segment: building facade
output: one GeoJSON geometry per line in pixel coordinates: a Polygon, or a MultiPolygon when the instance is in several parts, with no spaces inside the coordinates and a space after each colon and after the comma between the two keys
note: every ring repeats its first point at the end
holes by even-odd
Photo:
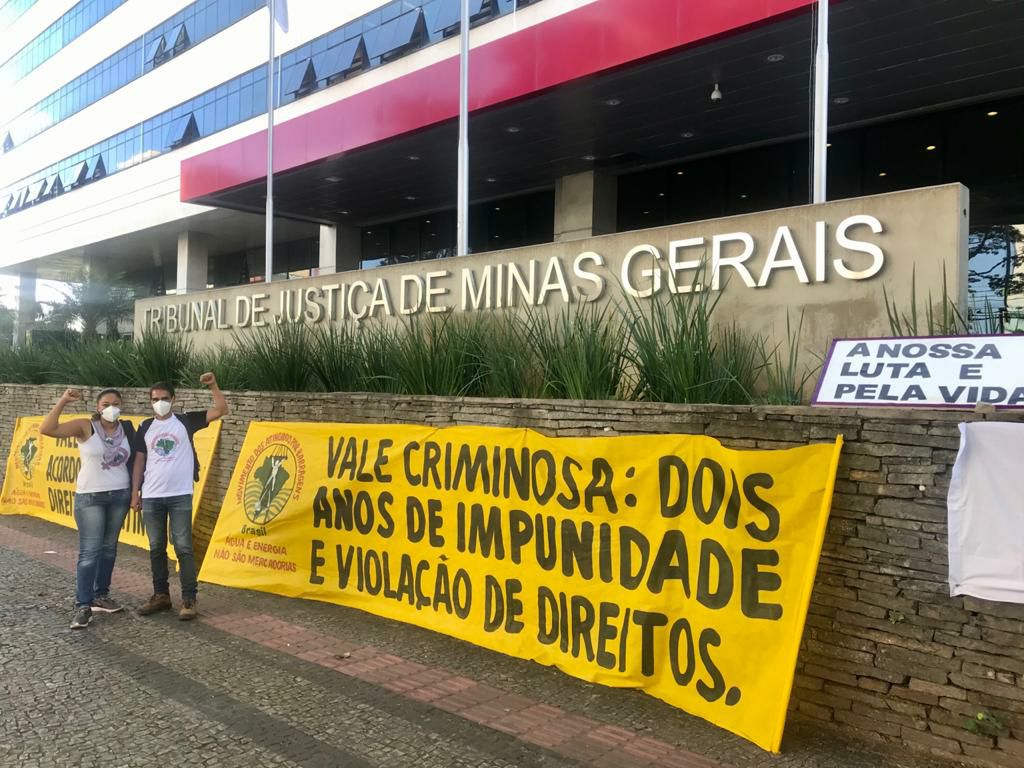
{"type": "MultiPolygon", "coordinates": [[[[783,208],[810,202],[810,146],[816,1],[805,0],[470,0],[470,250],[476,254],[783,208]]],[[[67,280],[95,268],[136,285],[143,296],[230,287],[263,280],[269,14],[264,0],[6,0],[0,8],[0,272],[21,277],[23,304],[33,298],[36,277],[67,280]]],[[[275,36],[275,281],[455,256],[459,0],[277,0],[286,13],[275,36]]],[[[1019,277],[1017,230],[1024,215],[1024,0],[841,0],[832,7],[828,195],[831,201],[960,181],[970,189],[970,286],[996,323],[1006,324],[1021,303],[1008,294],[1019,277]]]]}

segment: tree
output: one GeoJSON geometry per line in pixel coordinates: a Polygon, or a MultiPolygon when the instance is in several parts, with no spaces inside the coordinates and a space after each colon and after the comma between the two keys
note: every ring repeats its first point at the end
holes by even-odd
{"type": "Polygon", "coordinates": [[[968,247],[969,266],[968,279],[970,289],[996,298],[992,307],[992,298],[986,298],[984,308],[976,307],[972,311],[982,319],[983,324],[1004,329],[1009,316],[1008,299],[1024,297],[1024,235],[1013,225],[993,225],[970,233],[968,247]]]}
{"type": "Polygon", "coordinates": [[[94,268],[84,272],[63,291],[65,298],[61,301],[47,303],[48,309],[45,322],[48,327],[78,328],[84,338],[96,338],[102,329],[108,338],[117,339],[120,335],[118,327],[120,322],[133,316],[136,293],[135,289],[124,284],[122,274],[104,272],[94,268]]]}
{"type": "MultiPolygon", "coordinates": [[[[15,330],[18,322],[18,311],[4,302],[7,297],[0,295],[0,346],[8,346],[13,343],[15,330]]],[[[36,322],[43,318],[44,314],[42,305],[37,302],[32,305],[32,316],[29,322],[36,322]]]]}
{"type": "Polygon", "coordinates": [[[985,284],[989,290],[1007,297],[1024,294],[1024,240],[1020,231],[1012,225],[994,225],[970,234],[969,241],[969,283],[973,285],[985,284]]]}
{"type": "Polygon", "coordinates": [[[0,304],[0,346],[7,346],[12,343],[16,319],[16,312],[8,307],[0,304]]]}

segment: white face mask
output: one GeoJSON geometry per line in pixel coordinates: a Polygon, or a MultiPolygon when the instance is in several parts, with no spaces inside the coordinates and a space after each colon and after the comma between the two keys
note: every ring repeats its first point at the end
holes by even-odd
{"type": "Polygon", "coordinates": [[[153,403],[153,410],[159,417],[163,417],[170,413],[172,409],[172,405],[170,402],[161,400],[153,403]]]}
{"type": "Polygon", "coordinates": [[[118,406],[109,405],[102,410],[101,413],[102,418],[106,421],[112,423],[117,421],[122,410],[118,406]]]}

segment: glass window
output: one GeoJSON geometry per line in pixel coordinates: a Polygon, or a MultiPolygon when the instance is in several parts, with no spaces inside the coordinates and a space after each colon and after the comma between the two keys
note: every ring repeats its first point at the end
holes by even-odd
{"type": "Polygon", "coordinates": [[[0,32],[2,32],[11,26],[19,18],[37,2],[37,0],[8,0],[0,9],[0,32]]]}
{"type": "MultiPolygon", "coordinates": [[[[212,6],[214,0],[202,0],[167,20],[59,89],[35,106],[13,120],[7,126],[19,145],[139,77],[146,71],[191,47],[221,30],[216,25],[200,32],[195,25],[196,18],[202,17],[205,9],[212,6]],[[52,119],[45,121],[37,119],[40,113],[49,113],[52,119]]],[[[264,6],[264,0],[236,0],[230,4],[233,12],[228,19],[231,24],[264,6]]]]}
{"type": "MultiPolygon", "coordinates": [[[[206,136],[266,112],[266,68],[261,66],[95,145],[51,165],[1,192],[0,197],[13,194],[42,179],[61,173],[66,190],[145,161],[171,148],[165,138],[170,121],[192,114],[194,120],[186,125],[196,136],[206,136]]],[[[199,0],[88,71],[82,74],[7,125],[16,149],[27,140],[144,74],[154,65],[146,57],[162,44],[166,53],[186,33],[192,46],[245,16],[265,7],[265,0],[199,0]]],[[[306,62],[315,54],[326,71],[341,66],[335,77],[346,75],[356,66],[366,67],[362,32],[388,25],[392,31],[389,44],[380,50],[386,60],[428,43],[420,8],[451,0],[405,0],[387,5],[388,20],[380,8],[279,57],[278,72],[298,62],[306,62]],[[326,59],[340,46],[339,62],[329,63],[326,59]],[[389,47],[397,35],[396,47],[389,47]]],[[[125,0],[83,0],[0,69],[0,87],[6,73],[13,71],[14,58],[43,56],[43,49],[55,51],[121,5],[125,0]]],[[[489,241],[496,239],[522,244],[549,239],[554,224],[550,205],[541,205],[533,212],[519,214],[511,228],[496,220],[487,226],[481,247],[494,247],[489,241]]],[[[419,252],[451,252],[445,228],[421,224],[435,234],[427,233],[422,237],[444,239],[445,243],[436,249],[423,240],[419,252]]],[[[510,1],[497,4],[471,0],[471,10],[486,11],[484,15],[503,14],[513,9],[510,1]]],[[[316,80],[309,84],[306,70],[301,71],[300,87],[303,92],[315,90],[316,80]]],[[[330,76],[317,74],[330,84],[330,76]]]]}
{"type": "Polygon", "coordinates": [[[122,4],[125,0],[82,0],[31,41],[0,67],[0,89],[8,87],[19,80],[122,4]]]}

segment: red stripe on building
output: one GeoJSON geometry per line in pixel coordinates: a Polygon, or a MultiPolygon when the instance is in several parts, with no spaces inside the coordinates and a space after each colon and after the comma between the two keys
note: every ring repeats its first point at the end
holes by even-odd
{"type": "MultiPolygon", "coordinates": [[[[480,110],[661,53],[733,31],[811,6],[816,0],[609,0],[596,1],[472,50],[470,110],[480,110]]],[[[454,118],[458,115],[458,57],[449,58],[275,126],[275,172],[283,172],[454,118]]],[[[182,161],[181,169],[181,201],[191,201],[266,178],[266,131],[262,131],[182,161]]]]}

